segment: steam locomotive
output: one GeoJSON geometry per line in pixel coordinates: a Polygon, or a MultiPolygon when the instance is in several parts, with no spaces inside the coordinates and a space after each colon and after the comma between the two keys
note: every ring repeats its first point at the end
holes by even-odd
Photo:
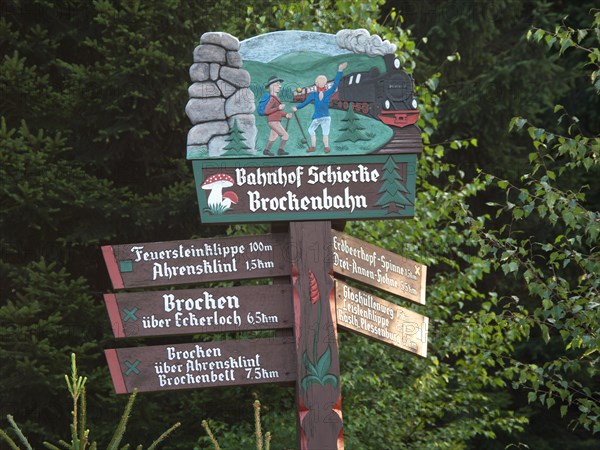
{"type": "MultiPolygon", "coordinates": [[[[375,67],[368,71],[357,72],[343,76],[338,86],[338,90],[332,96],[330,102],[330,108],[347,110],[351,104],[355,112],[381,120],[385,124],[401,128],[415,123],[418,119],[417,103],[413,96],[413,81],[411,76],[400,69],[400,61],[392,54],[384,56],[386,72],[382,73],[375,67]]],[[[298,87],[294,93],[293,102],[303,102],[308,95],[317,89],[314,85],[305,87],[298,87]]],[[[330,88],[334,81],[329,81],[326,86],[330,88]]]]}

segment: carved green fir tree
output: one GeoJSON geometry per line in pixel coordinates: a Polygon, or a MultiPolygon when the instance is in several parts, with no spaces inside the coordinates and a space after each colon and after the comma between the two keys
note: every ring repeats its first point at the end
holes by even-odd
{"type": "Polygon", "coordinates": [[[247,154],[249,153],[250,148],[245,142],[246,139],[244,138],[243,133],[239,128],[236,120],[234,120],[234,124],[229,133],[227,140],[228,144],[223,148],[225,156],[235,156],[247,154]]]}
{"type": "Polygon", "coordinates": [[[360,118],[354,111],[352,104],[350,104],[347,112],[342,121],[345,122],[345,127],[339,130],[344,132],[334,141],[341,142],[350,141],[354,142],[366,140],[370,139],[363,133],[364,127],[360,123],[360,118]]]}
{"type": "Polygon", "coordinates": [[[403,209],[407,205],[412,204],[407,196],[411,193],[406,187],[403,179],[398,172],[398,166],[391,156],[389,157],[383,167],[382,182],[383,180],[382,186],[378,192],[380,196],[376,203],[377,206],[380,206],[388,209],[389,214],[397,213],[398,209],[403,209]]]}

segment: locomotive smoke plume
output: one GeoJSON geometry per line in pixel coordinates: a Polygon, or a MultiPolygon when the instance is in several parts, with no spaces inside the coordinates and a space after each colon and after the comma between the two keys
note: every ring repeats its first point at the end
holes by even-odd
{"type": "Polygon", "coordinates": [[[339,47],[349,50],[355,53],[367,54],[369,56],[381,56],[395,53],[397,47],[395,44],[391,44],[388,40],[383,41],[378,35],[371,36],[369,32],[365,29],[359,29],[353,30],[349,29],[339,30],[336,36],[337,43],[339,47]]]}

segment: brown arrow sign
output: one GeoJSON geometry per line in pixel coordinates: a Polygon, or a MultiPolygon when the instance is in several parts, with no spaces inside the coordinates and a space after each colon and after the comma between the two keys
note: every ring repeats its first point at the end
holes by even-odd
{"type": "Polygon", "coordinates": [[[383,290],[400,296],[416,303],[425,304],[426,278],[427,266],[360,240],[341,232],[332,231],[333,263],[334,272],[383,290]]]}
{"type": "Polygon", "coordinates": [[[390,302],[336,280],[335,284],[336,298],[336,314],[339,327],[357,332],[371,338],[421,356],[427,357],[427,338],[429,318],[401,307],[390,302]]]}
{"type": "Polygon", "coordinates": [[[268,235],[217,238],[177,241],[132,244],[101,247],[114,289],[151,286],[159,286],[192,283],[284,276],[290,274],[289,253],[289,237],[284,234],[272,234],[268,235]]]}
{"type": "Polygon", "coordinates": [[[136,388],[141,392],[256,384],[267,383],[278,383],[294,381],[296,375],[294,338],[289,337],[249,340],[216,341],[187,344],[111,349],[105,351],[116,394],[130,393],[136,388]]]}
{"type": "Polygon", "coordinates": [[[288,328],[293,327],[293,312],[291,285],[266,285],[205,289],[156,291],[128,293],[105,294],[104,299],[114,333],[116,338],[222,332],[288,328]]]}

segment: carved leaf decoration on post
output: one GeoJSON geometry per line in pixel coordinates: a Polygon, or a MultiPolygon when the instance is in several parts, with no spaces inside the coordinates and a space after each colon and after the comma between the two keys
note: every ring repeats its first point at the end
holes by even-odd
{"type": "Polygon", "coordinates": [[[319,301],[320,297],[320,293],[316,279],[313,272],[309,270],[310,295],[310,300],[313,305],[317,303],[319,301]]]}
{"type": "Polygon", "coordinates": [[[302,388],[306,391],[311,384],[316,383],[323,385],[330,384],[335,388],[338,384],[338,377],[332,374],[328,373],[331,366],[331,349],[329,345],[320,357],[317,357],[317,348],[319,340],[319,336],[321,317],[321,312],[320,291],[316,279],[313,272],[309,270],[310,298],[310,302],[318,308],[317,319],[313,342],[313,357],[311,362],[306,352],[303,353],[303,363],[308,373],[301,381],[302,388]]]}

